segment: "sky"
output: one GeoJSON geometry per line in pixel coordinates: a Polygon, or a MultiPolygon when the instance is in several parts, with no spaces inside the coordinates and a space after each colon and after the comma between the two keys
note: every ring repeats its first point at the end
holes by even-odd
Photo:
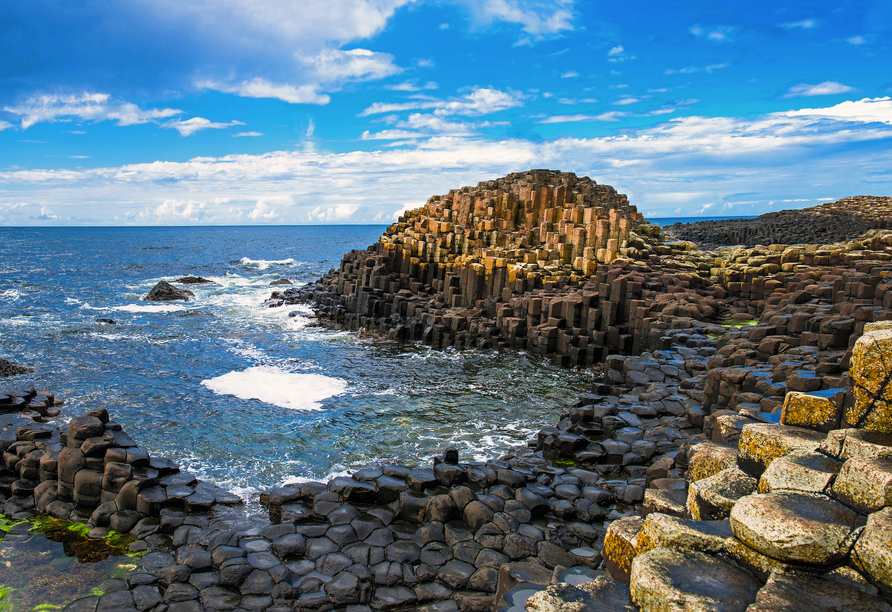
{"type": "Polygon", "coordinates": [[[562,169],[614,187],[649,218],[757,215],[774,210],[799,208],[854,195],[892,195],[892,2],[885,0],[792,1],[422,0],[32,0],[7,3],[0,18],[0,226],[309,224],[392,223],[405,209],[419,207],[432,195],[532,168],[562,169]]]}

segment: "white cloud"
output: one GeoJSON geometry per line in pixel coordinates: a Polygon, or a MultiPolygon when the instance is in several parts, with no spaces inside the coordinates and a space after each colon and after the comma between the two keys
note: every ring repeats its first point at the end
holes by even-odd
{"type": "Polygon", "coordinates": [[[640,99],[632,96],[624,96],[618,100],[613,102],[614,105],[627,105],[636,103],[640,101],[640,99]]]}
{"type": "Polygon", "coordinates": [[[37,94],[16,105],[6,106],[3,110],[21,116],[21,129],[26,129],[39,122],[51,122],[76,120],[83,121],[116,121],[119,126],[142,124],[178,115],[184,111],[173,109],[158,109],[142,110],[135,104],[112,98],[109,94],[85,92],[77,94],[37,94]]]}
{"type": "Polygon", "coordinates": [[[208,89],[225,93],[235,94],[241,97],[278,99],[292,104],[313,104],[324,105],[329,103],[331,97],[321,93],[319,84],[313,83],[296,86],[279,83],[273,83],[261,78],[256,78],[238,83],[226,83],[208,79],[196,81],[195,86],[199,89],[208,89]]]}
{"type": "MultiPolygon", "coordinates": [[[[608,50],[607,54],[609,63],[618,63],[635,59],[635,56],[630,56],[626,54],[623,45],[617,45],[608,50]]],[[[619,74],[614,71],[613,70],[612,73],[619,74]]]]}
{"type": "Polygon", "coordinates": [[[581,114],[563,115],[559,115],[548,117],[539,121],[539,123],[548,124],[574,122],[612,122],[619,121],[624,117],[628,116],[628,113],[617,111],[611,111],[595,115],[581,114]]]}
{"type": "Polygon", "coordinates": [[[698,25],[694,25],[689,30],[690,33],[697,37],[705,37],[706,39],[718,42],[722,42],[730,40],[732,35],[737,32],[737,27],[733,26],[720,26],[706,27],[698,25]]]}
{"type": "Polygon", "coordinates": [[[346,221],[360,208],[360,204],[352,204],[343,203],[333,206],[326,207],[322,206],[316,207],[307,214],[306,220],[312,222],[319,222],[346,221]]]}
{"type": "MultiPolygon", "coordinates": [[[[204,210],[203,223],[262,222],[266,218],[278,223],[327,222],[370,222],[382,209],[388,215],[396,202],[415,202],[454,187],[533,167],[563,168],[617,187],[644,211],[665,194],[686,191],[695,194],[684,202],[684,213],[695,214],[707,204],[726,202],[733,193],[755,193],[746,199],[763,203],[734,208],[741,214],[763,212],[769,201],[847,195],[892,189],[892,147],[876,145],[892,142],[892,98],[876,98],[832,106],[751,117],[680,117],[655,126],[597,138],[564,138],[539,142],[518,139],[496,140],[468,137],[440,137],[418,140],[401,148],[333,154],[297,150],[196,159],[183,162],[157,162],[104,168],[0,171],[0,207],[22,201],[23,191],[68,223],[102,223],[141,223],[161,221],[139,217],[140,210],[154,211],[165,200],[188,202],[201,192],[206,208],[193,207],[192,219],[204,210]],[[814,176],[821,176],[821,187],[814,187],[814,176]]],[[[1,223],[28,223],[28,208],[5,211],[1,223]]],[[[593,116],[565,116],[568,121],[598,120],[593,116]]],[[[181,204],[170,212],[184,213],[186,205],[181,204]]]]}
{"type": "Polygon", "coordinates": [[[388,85],[384,87],[387,89],[397,91],[415,92],[425,90],[431,90],[439,88],[436,82],[430,81],[421,86],[414,81],[405,81],[405,82],[393,85],[388,85]]]}
{"type": "Polygon", "coordinates": [[[848,42],[853,45],[860,45],[867,44],[868,40],[864,36],[860,35],[856,35],[847,39],[847,43],[848,42]]]}
{"type": "Polygon", "coordinates": [[[248,131],[246,132],[240,132],[232,135],[232,137],[255,137],[264,136],[265,134],[260,132],[252,131],[248,131]]]}
{"type": "Polygon", "coordinates": [[[442,23],[437,27],[441,30],[445,30],[449,29],[450,25],[449,23],[442,23]]]}
{"type": "Polygon", "coordinates": [[[520,42],[525,43],[557,35],[564,31],[573,31],[573,0],[483,0],[483,2],[475,2],[470,4],[471,9],[481,21],[486,22],[497,20],[520,25],[522,30],[530,36],[520,42]]]}
{"type": "Polygon", "coordinates": [[[6,121],[0,121],[0,131],[1,131],[12,128],[15,126],[13,124],[6,121]]]}
{"type": "Polygon", "coordinates": [[[210,120],[200,117],[195,117],[187,120],[172,120],[160,125],[164,128],[175,129],[179,132],[181,136],[189,136],[200,130],[209,129],[224,129],[232,126],[241,125],[246,125],[242,122],[238,121],[233,121],[226,123],[211,122],[210,120]]]}
{"type": "Polygon", "coordinates": [[[822,118],[869,123],[877,122],[892,125],[892,98],[888,97],[865,99],[857,101],[846,101],[831,107],[815,109],[802,109],[783,113],[787,116],[795,117],[799,116],[806,117],[822,118]]]}
{"type": "Polygon", "coordinates": [[[691,74],[703,71],[704,72],[711,73],[717,70],[728,67],[731,63],[725,62],[725,63],[706,65],[708,66],[702,67],[690,66],[678,69],[668,69],[664,70],[664,74],[668,75],[677,74],[691,74]]]}
{"type": "Polygon", "coordinates": [[[474,88],[470,93],[458,98],[445,100],[428,97],[418,96],[415,101],[402,103],[374,103],[363,111],[359,116],[365,116],[410,110],[416,110],[433,109],[435,114],[442,115],[458,114],[463,115],[479,115],[491,113],[522,105],[523,94],[516,92],[503,92],[499,90],[488,88],[474,88]]]}
{"type": "Polygon", "coordinates": [[[813,19],[804,19],[799,21],[784,23],[781,27],[788,29],[811,29],[815,28],[818,24],[817,20],[813,19]]]}
{"type": "Polygon", "coordinates": [[[187,200],[183,201],[174,199],[168,199],[152,211],[155,221],[196,221],[203,217],[207,203],[195,200],[187,200]]]}
{"type": "Polygon", "coordinates": [[[556,101],[560,104],[569,105],[584,104],[597,103],[599,100],[592,98],[578,99],[564,98],[560,98],[556,101]]]}
{"type": "Polygon", "coordinates": [[[255,222],[260,221],[269,221],[274,219],[278,216],[278,212],[271,206],[270,202],[271,200],[276,201],[280,204],[290,204],[289,198],[262,198],[258,200],[253,210],[247,216],[255,222]]]}
{"type": "Polygon", "coordinates": [[[803,84],[799,84],[791,87],[783,98],[839,94],[848,93],[855,91],[852,87],[835,82],[830,81],[826,81],[817,85],[803,84]]]}
{"type": "Polygon", "coordinates": [[[373,133],[368,130],[364,131],[361,136],[361,140],[365,141],[372,140],[387,140],[410,139],[414,139],[424,137],[424,134],[417,132],[413,132],[406,130],[389,129],[374,133],[373,133]]]}
{"type": "Polygon", "coordinates": [[[302,57],[298,60],[310,67],[316,78],[325,83],[335,83],[347,81],[356,81],[377,80],[401,72],[401,68],[393,64],[393,56],[386,53],[375,52],[365,49],[358,48],[350,50],[329,49],[310,57],[302,57]]]}
{"type": "Polygon", "coordinates": [[[561,73],[561,78],[574,78],[579,76],[579,73],[574,71],[569,71],[562,74],[561,73]]]}

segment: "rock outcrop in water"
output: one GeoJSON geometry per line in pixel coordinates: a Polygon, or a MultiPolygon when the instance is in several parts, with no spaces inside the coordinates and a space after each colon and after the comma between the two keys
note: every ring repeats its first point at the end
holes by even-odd
{"type": "Polygon", "coordinates": [[[177,300],[188,301],[194,297],[194,293],[187,289],[176,287],[166,281],[160,281],[151,290],[144,299],[147,301],[179,301],[177,300]]]}
{"type": "Polygon", "coordinates": [[[33,368],[29,366],[4,359],[0,359],[0,377],[7,377],[14,376],[26,373],[33,372],[33,368]]]}

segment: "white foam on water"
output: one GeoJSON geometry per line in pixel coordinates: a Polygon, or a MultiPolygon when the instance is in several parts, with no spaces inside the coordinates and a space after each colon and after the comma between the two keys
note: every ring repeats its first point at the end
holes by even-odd
{"type": "Polygon", "coordinates": [[[113,310],[137,313],[161,313],[181,311],[186,310],[184,306],[169,304],[153,304],[149,305],[137,304],[129,304],[124,306],[118,306],[112,307],[113,310]]]}
{"type": "Polygon", "coordinates": [[[297,263],[293,258],[291,258],[280,260],[254,260],[244,256],[240,261],[241,265],[247,268],[262,270],[265,270],[275,265],[293,265],[297,263]]]}
{"type": "Polygon", "coordinates": [[[315,374],[292,373],[275,366],[264,365],[252,367],[242,371],[234,371],[215,378],[205,380],[200,383],[218,395],[230,395],[243,399],[256,399],[262,402],[284,408],[303,410],[321,410],[321,401],[330,397],[344,393],[347,387],[347,382],[341,379],[315,374]]]}
{"type": "Polygon", "coordinates": [[[15,289],[7,289],[5,290],[0,290],[0,298],[10,301],[16,301],[20,299],[23,295],[21,292],[15,289]]]}

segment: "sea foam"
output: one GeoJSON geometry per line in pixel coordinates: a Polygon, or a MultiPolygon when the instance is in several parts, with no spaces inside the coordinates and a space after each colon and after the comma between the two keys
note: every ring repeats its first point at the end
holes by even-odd
{"type": "Polygon", "coordinates": [[[253,260],[247,257],[243,257],[240,261],[241,265],[247,268],[261,270],[265,270],[274,265],[292,265],[297,262],[292,258],[280,260],[253,260]]]}
{"type": "Polygon", "coordinates": [[[129,304],[124,306],[117,306],[112,308],[114,310],[137,313],[159,312],[160,313],[180,311],[186,309],[184,306],[170,304],[168,305],[155,304],[151,305],[133,304],[129,304]]]}
{"type": "Polygon", "coordinates": [[[347,387],[347,382],[341,379],[315,374],[293,373],[274,366],[255,366],[242,371],[234,371],[215,378],[205,380],[200,383],[215,393],[222,395],[230,395],[243,399],[256,399],[262,402],[284,408],[303,410],[320,410],[322,400],[344,393],[347,387]]]}

